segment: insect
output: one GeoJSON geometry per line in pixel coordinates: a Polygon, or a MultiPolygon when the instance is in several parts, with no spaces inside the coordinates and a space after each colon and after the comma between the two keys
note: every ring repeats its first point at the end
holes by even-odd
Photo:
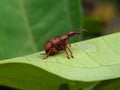
{"type": "Polygon", "coordinates": [[[45,58],[49,57],[49,56],[54,54],[62,50],[66,52],[66,55],[69,60],[70,58],[68,54],[68,52],[69,50],[70,54],[70,55],[73,59],[74,57],[72,53],[72,52],[69,47],[71,46],[68,42],[67,40],[71,37],[77,34],[81,34],[83,32],[88,31],[84,29],[80,31],[72,31],[65,35],[54,37],[56,38],[52,38],[46,43],[45,47],[45,51],[46,57],[45,58]],[[68,49],[68,51],[66,50],[68,49]]]}

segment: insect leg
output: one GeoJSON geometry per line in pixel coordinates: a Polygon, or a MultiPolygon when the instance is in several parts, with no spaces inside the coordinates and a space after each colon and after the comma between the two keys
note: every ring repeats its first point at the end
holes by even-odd
{"type": "Polygon", "coordinates": [[[66,45],[66,49],[68,49],[70,53],[72,58],[74,58],[74,57],[69,47],[71,46],[66,40],[65,44],[66,43],[65,47],[66,45]],[[67,45],[68,45],[68,46],[67,47],[67,45]]]}
{"type": "Polygon", "coordinates": [[[66,43],[70,48],[71,46],[71,44],[66,41],[66,43]]]}
{"type": "Polygon", "coordinates": [[[74,57],[69,47],[66,48],[68,49],[70,53],[72,58],[74,58],[74,57]]]}
{"type": "Polygon", "coordinates": [[[67,58],[70,59],[68,55],[68,53],[66,49],[63,50],[67,53],[66,54],[67,58]]]}
{"type": "Polygon", "coordinates": [[[58,51],[54,48],[50,48],[50,49],[47,54],[45,58],[46,58],[51,54],[55,52],[56,52],[58,51]]]}

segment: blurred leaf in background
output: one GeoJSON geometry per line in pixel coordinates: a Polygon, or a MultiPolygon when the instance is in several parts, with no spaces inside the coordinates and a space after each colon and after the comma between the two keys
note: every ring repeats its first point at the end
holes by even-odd
{"type": "MultiPolygon", "coordinates": [[[[60,0],[0,0],[0,60],[13,57],[20,56],[35,52],[39,51],[44,49],[44,44],[45,46],[46,41],[52,37],[55,37],[62,34],[65,34],[72,30],[76,30],[82,28],[82,10],[80,1],[76,0],[58,1],[60,0]]],[[[75,38],[71,40],[72,42],[77,41],[79,40],[75,38]]]]}
{"type": "Polygon", "coordinates": [[[86,35],[86,37],[91,38],[97,37],[101,35],[101,33],[103,30],[103,24],[102,20],[95,18],[91,17],[87,17],[87,15],[84,20],[84,24],[85,22],[84,27],[90,31],[84,35],[86,35]]]}
{"type": "Polygon", "coordinates": [[[90,1],[86,0],[82,0],[83,4],[84,18],[85,18],[84,21],[84,25],[86,26],[83,26],[87,29],[89,29],[89,31],[86,36],[89,38],[97,37],[103,35],[112,33],[120,31],[120,17],[119,19],[120,15],[120,11],[119,13],[120,9],[119,6],[120,2],[119,4],[120,1],[118,0],[88,0],[90,1]]]}

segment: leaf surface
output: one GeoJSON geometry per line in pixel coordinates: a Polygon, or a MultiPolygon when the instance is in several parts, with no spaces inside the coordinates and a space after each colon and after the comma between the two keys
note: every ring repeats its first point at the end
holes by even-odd
{"type": "Polygon", "coordinates": [[[108,35],[101,37],[72,44],[71,49],[74,55],[74,59],[71,58],[69,61],[66,57],[65,52],[62,52],[62,51],[57,54],[46,59],[41,59],[45,56],[40,55],[41,52],[33,54],[26,56],[9,59],[0,61],[0,84],[5,85],[7,85],[15,87],[31,89],[32,90],[32,87],[40,88],[44,88],[47,90],[54,87],[55,90],[61,86],[59,85],[66,83],[72,86],[72,87],[77,86],[79,82],[92,82],[104,80],[119,78],[120,76],[120,48],[119,50],[120,44],[120,33],[119,33],[108,35]],[[11,82],[14,80],[13,84],[11,82]]]}

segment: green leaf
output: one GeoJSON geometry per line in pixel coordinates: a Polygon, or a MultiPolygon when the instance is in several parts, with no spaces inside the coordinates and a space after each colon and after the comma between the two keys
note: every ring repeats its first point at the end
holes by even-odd
{"type": "MultiPolygon", "coordinates": [[[[78,0],[72,0],[74,1],[68,0],[67,1],[61,0],[0,0],[0,60],[13,57],[20,56],[28,54],[39,51],[39,50],[43,50],[45,44],[47,40],[51,38],[51,37],[55,37],[62,34],[65,34],[74,29],[80,29],[82,26],[82,13],[81,2],[78,2],[78,0]],[[74,8],[72,7],[75,6],[74,8]],[[75,16],[75,20],[74,18],[75,16]]],[[[75,41],[76,41],[75,37],[74,40],[75,41]]]]}
{"type": "Polygon", "coordinates": [[[119,50],[120,44],[120,33],[115,33],[117,34],[108,35],[101,37],[72,44],[71,49],[74,55],[74,59],[71,58],[69,61],[66,57],[65,52],[62,52],[62,51],[55,55],[51,56],[47,59],[43,59],[41,58],[45,56],[40,55],[41,52],[26,56],[9,59],[0,61],[0,84],[2,85],[6,85],[11,86],[17,88],[28,90],[39,90],[44,88],[46,90],[52,89],[53,90],[64,88],[69,88],[73,90],[73,88],[81,89],[82,88],[97,82],[99,81],[112,79],[119,78],[120,76],[120,48],[119,50]]]}

